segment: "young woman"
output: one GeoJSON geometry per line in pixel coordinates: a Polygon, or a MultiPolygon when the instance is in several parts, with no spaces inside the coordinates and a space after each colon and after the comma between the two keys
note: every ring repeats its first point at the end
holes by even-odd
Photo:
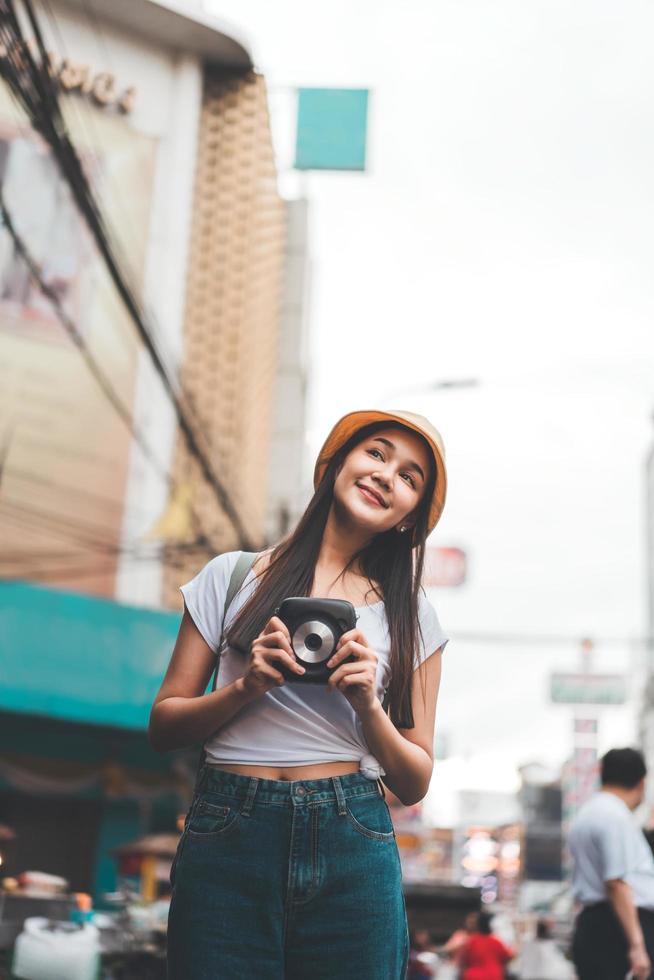
{"type": "Polygon", "coordinates": [[[150,736],[154,748],[164,751],[204,741],[205,756],[171,876],[173,887],[169,923],[169,977],[173,980],[302,980],[401,980],[407,967],[408,941],[399,858],[381,780],[407,805],[424,798],[433,769],[433,740],[442,651],[447,640],[420,586],[426,537],[440,517],[445,501],[446,475],[441,437],[426,419],[411,413],[367,411],[348,414],[336,424],[321,450],[315,469],[315,492],[296,530],[270,552],[260,555],[223,618],[226,595],[240,553],[219,555],[182,589],[186,608],[172,659],[151,713],[150,736]],[[334,669],[327,684],[294,684],[281,672],[300,674],[286,627],[274,614],[283,599],[292,596],[347,599],[357,608],[357,627],[342,636],[329,664],[334,669]],[[217,690],[204,694],[219,651],[217,690]]]}

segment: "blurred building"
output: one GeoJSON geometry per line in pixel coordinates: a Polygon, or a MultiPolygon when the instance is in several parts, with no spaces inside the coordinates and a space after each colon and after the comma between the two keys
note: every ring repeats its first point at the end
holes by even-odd
{"type": "MultiPolygon", "coordinates": [[[[150,750],[146,736],[149,708],[168,661],[179,622],[178,586],[216,553],[239,546],[238,536],[180,436],[173,409],[50,154],[30,129],[4,85],[0,83],[0,184],[8,210],[42,274],[112,384],[149,448],[146,455],[98,385],[7,234],[0,229],[0,637],[3,683],[0,693],[0,818],[17,832],[6,854],[6,874],[33,868],[69,877],[75,888],[103,893],[115,882],[110,850],[148,831],[169,831],[187,800],[193,760],[185,753],[161,759],[150,750]]],[[[68,126],[106,220],[114,250],[136,295],[144,297],[155,346],[190,410],[195,431],[253,543],[261,544],[278,531],[283,508],[293,517],[299,484],[304,403],[303,314],[306,211],[304,205],[288,205],[278,196],[264,82],[237,31],[206,15],[197,4],[183,8],[149,0],[120,3],[53,0],[41,20],[68,126]],[[278,472],[269,461],[272,446],[285,456],[278,472]],[[293,410],[292,432],[283,431],[284,412],[293,410]]]]}
{"type": "Polygon", "coordinates": [[[308,223],[309,203],[305,198],[286,202],[287,224],[285,270],[279,331],[278,365],[270,444],[270,467],[268,496],[267,533],[269,541],[276,541],[295,525],[305,507],[310,489],[303,481],[306,428],[306,403],[308,380],[308,316],[310,285],[310,260],[308,242],[308,223]]]}
{"type": "MultiPolygon", "coordinates": [[[[277,399],[289,406],[288,388],[279,386],[279,372],[294,372],[293,423],[299,433],[303,423],[301,351],[289,338],[301,336],[303,281],[294,284],[291,276],[303,273],[304,205],[288,206],[278,195],[264,78],[253,71],[250,56],[237,31],[189,4],[184,8],[143,0],[124,5],[97,0],[91,8],[80,0],[56,0],[41,20],[68,127],[96,195],[127,282],[142,301],[153,328],[152,341],[187,408],[199,446],[206,453],[252,544],[264,545],[271,530],[271,510],[295,509],[278,487],[271,499],[271,445],[282,446],[286,484],[301,485],[296,431],[284,444],[277,399]]],[[[1,576],[37,581],[139,604],[179,606],[176,588],[213,554],[239,546],[239,536],[178,431],[172,404],[109,278],[96,247],[49,152],[37,141],[4,85],[0,89],[0,180],[4,199],[47,284],[54,290],[148,446],[145,454],[94,379],[4,231],[0,233],[0,439],[3,460],[0,502],[1,576]]]]}
{"type": "Polygon", "coordinates": [[[526,911],[530,908],[546,909],[551,901],[564,890],[564,845],[562,825],[563,815],[563,796],[561,779],[546,767],[534,763],[522,767],[520,771],[522,782],[520,797],[524,830],[523,847],[523,880],[521,886],[521,905],[526,911]]]}
{"type": "MultiPolygon", "coordinates": [[[[643,694],[639,723],[640,743],[645,755],[649,772],[654,771],[654,441],[648,452],[645,463],[645,562],[647,593],[647,631],[646,672],[647,680],[643,694]]],[[[646,788],[650,825],[654,816],[654,779],[647,780],[646,788]]]]}

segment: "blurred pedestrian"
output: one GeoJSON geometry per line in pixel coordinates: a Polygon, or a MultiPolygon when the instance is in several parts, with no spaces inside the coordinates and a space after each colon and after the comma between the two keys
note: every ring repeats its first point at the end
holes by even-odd
{"type": "Polygon", "coordinates": [[[316,461],[313,496],[296,528],[274,547],[257,555],[232,552],[215,557],[182,589],[185,609],[171,662],[152,709],[149,732],[153,746],[164,752],[204,741],[204,760],[171,873],[173,884],[168,931],[168,980],[327,977],[356,980],[398,980],[406,974],[409,946],[398,849],[381,779],[406,806],[424,798],[432,776],[435,714],[445,636],[420,583],[426,540],[444,506],[446,487],[444,453],[439,434],[427,420],[411,413],[370,410],[350,413],[335,424],[316,461]],[[357,626],[334,636],[333,623],[317,598],[345,600],[356,608],[357,626]],[[276,613],[287,597],[306,597],[306,621],[290,628],[276,613]],[[216,690],[205,693],[219,656],[216,690]]]}
{"type": "Polygon", "coordinates": [[[573,966],[565,957],[552,938],[550,928],[547,922],[540,919],[537,923],[535,938],[527,940],[523,943],[518,959],[512,966],[512,971],[519,980],[575,980],[575,974],[573,966]]]}
{"type": "Polygon", "coordinates": [[[515,955],[514,951],[504,944],[497,936],[493,935],[491,926],[492,918],[487,912],[481,911],[478,916],[476,931],[469,936],[461,955],[461,974],[462,980],[503,980],[505,973],[505,966],[515,955]]]}
{"type": "Polygon", "coordinates": [[[631,815],[644,800],[646,768],[642,753],[631,748],[611,749],[601,760],[601,790],[582,806],[571,827],[569,844],[574,862],[573,889],[575,898],[584,906],[576,920],[573,944],[573,958],[580,980],[624,980],[629,972],[635,980],[649,980],[654,954],[654,858],[647,841],[631,815]]]}
{"type": "Polygon", "coordinates": [[[410,948],[407,980],[432,980],[437,976],[438,960],[429,930],[425,929],[415,929],[410,932],[410,948]]]}
{"type": "Polygon", "coordinates": [[[470,935],[477,931],[479,914],[476,910],[467,914],[463,922],[463,926],[457,929],[450,937],[445,944],[439,951],[446,959],[456,967],[460,968],[463,951],[470,937],[470,935]]]}

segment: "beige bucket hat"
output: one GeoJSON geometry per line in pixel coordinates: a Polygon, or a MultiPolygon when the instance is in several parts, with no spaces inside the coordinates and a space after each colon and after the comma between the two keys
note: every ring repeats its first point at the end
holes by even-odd
{"type": "Polygon", "coordinates": [[[333,455],[361,428],[378,421],[386,422],[390,425],[395,423],[415,431],[425,439],[433,453],[436,471],[436,485],[430,506],[428,522],[428,532],[432,531],[441,516],[445,504],[447,484],[444,443],[440,434],[434,426],[423,416],[408,411],[383,411],[374,409],[348,413],[335,424],[318,454],[314,472],[314,488],[317,488],[333,455]]]}

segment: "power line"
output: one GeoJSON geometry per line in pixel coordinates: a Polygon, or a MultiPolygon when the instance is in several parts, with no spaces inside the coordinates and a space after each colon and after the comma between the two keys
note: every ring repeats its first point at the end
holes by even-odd
{"type": "Polygon", "coordinates": [[[37,486],[51,492],[62,493],[68,500],[72,496],[82,499],[107,509],[122,513],[124,502],[119,499],[112,499],[77,486],[62,484],[40,474],[11,465],[4,473],[4,478],[15,480],[37,486]]]}
{"type": "Polygon", "coordinates": [[[198,437],[158,351],[150,329],[144,322],[134,295],[119,267],[109,242],[106,226],[74,146],[70,140],[58,101],[57,93],[48,69],[48,59],[38,21],[30,0],[22,0],[39,53],[40,65],[36,61],[25,38],[16,11],[14,0],[0,0],[0,36],[4,42],[7,53],[0,61],[0,68],[14,95],[23,106],[34,127],[44,138],[52,150],[68,183],[75,201],[91,232],[112,281],[146,350],[170,400],[189,451],[198,463],[201,471],[227,517],[235,529],[244,548],[250,551],[254,546],[226,489],[217,475],[207,453],[199,444],[198,437]]]}
{"type": "MultiPolygon", "coordinates": [[[[578,645],[585,637],[581,635],[513,633],[508,633],[488,631],[459,631],[451,629],[452,636],[458,641],[474,643],[486,643],[529,646],[540,645],[548,646],[563,645],[578,645]]],[[[593,642],[599,646],[610,645],[635,645],[651,646],[654,642],[654,637],[640,635],[606,636],[599,636],[591,635],[593,642]]]]}
{"type": "MultiPolygon", "coordinates": [[[[176,383],[184,396],[188,401],[188,395],[177,372],[173,355],[167,348],[163,334],[157,328],[156,319],[150,314],[148,318],[151,335],[162,361],[166,364],[169,375],[173,375],[176,383]]],[[[72,94],[69,104],[74,105],[79,124],[84,130],[91,145],[97,145],[100,141],[92,110],[88,103],[72,94]]],[[[49,0],[41,0],[41,5],[44,9],[60,51],[68,62],[72,61],[67,50],[63,35],[51,6],[49,0]]],[[[85,13],[91,29],[100,40],[107,66],[111,68],[108,47],[95,11],[88,3],[84,2],[85,13]]],[[[136,238],[131,212],[124,205],[123,196],[119,195],[111,199],[112,206],[120,210],[120,223],[129,227],[133,242],[136,238]]],[[[130,264],[124,252],[121,252],[117,238],[114,234],[113,246],[114,251],[120,258],[123,269],[128,268],[130,264]]],[[[99,202],[104,200],[100,189],[96,189],[95,193],[99,202]]]]}
{"type": "MultiPolygon", "coordinates": [[[[125,404],[108,376],[103,370],[89,348],[80,330],[64,308],[56,292],[50,287],[41,274],[37,264],[15,227],[12,217],[6,205],[1,186],[0,189],[0,213],[5,227],[11,238],[15,249],[26,265],[33,280],[51,304],[60,322],[81,354],[88,369],[111,405],[128,429],[149,462],[164,482],[173,490],[176,484],[172,477],[159,461],[151,449],[145,437],[136,426],[132,413],[125,404]]],[[[191,507],[191,517],[203,536],[198,518],[191,507]]]]}
{"type": "Polygon", "coordinates": [[[143,435],[136,426],[131,413],[123,402],[114,385],[95,359],[76,324],[66,312],[58,296],[45,280],[22,238],[18,233],[4,199],[4,194],[0,186],[0,211],[4,225],[10,236],[15,249],[26,265],[33,280],[52,305],[59,319],[83,358],[88,369],[114,410],[125,424],[138,444],[141,450],[165,481],[170,483],[170,476],[151,450],[143,435]]]}
{"type": "MultiPolygon", "coordinates": [[[[82,525],[66,517],[43,511],[12,500],[0,500],[0,514],[5,514],[29,530],[45,530],[65,540],[75,542],[88,548],[117,555],[134,553],[151,547],[153,551],[170,549],[191,551],[196,550],[213,552],[210,543],[203,538],[199,538],[191,542],[178,543],[150,544],[138,541],[127,544],[123,543],[117,545],[112,541],[96,536],[100,529],[90,525],[82,525]]],[[[4,551],[0,556],[0,561],[4,559],[4,551]]]]}

